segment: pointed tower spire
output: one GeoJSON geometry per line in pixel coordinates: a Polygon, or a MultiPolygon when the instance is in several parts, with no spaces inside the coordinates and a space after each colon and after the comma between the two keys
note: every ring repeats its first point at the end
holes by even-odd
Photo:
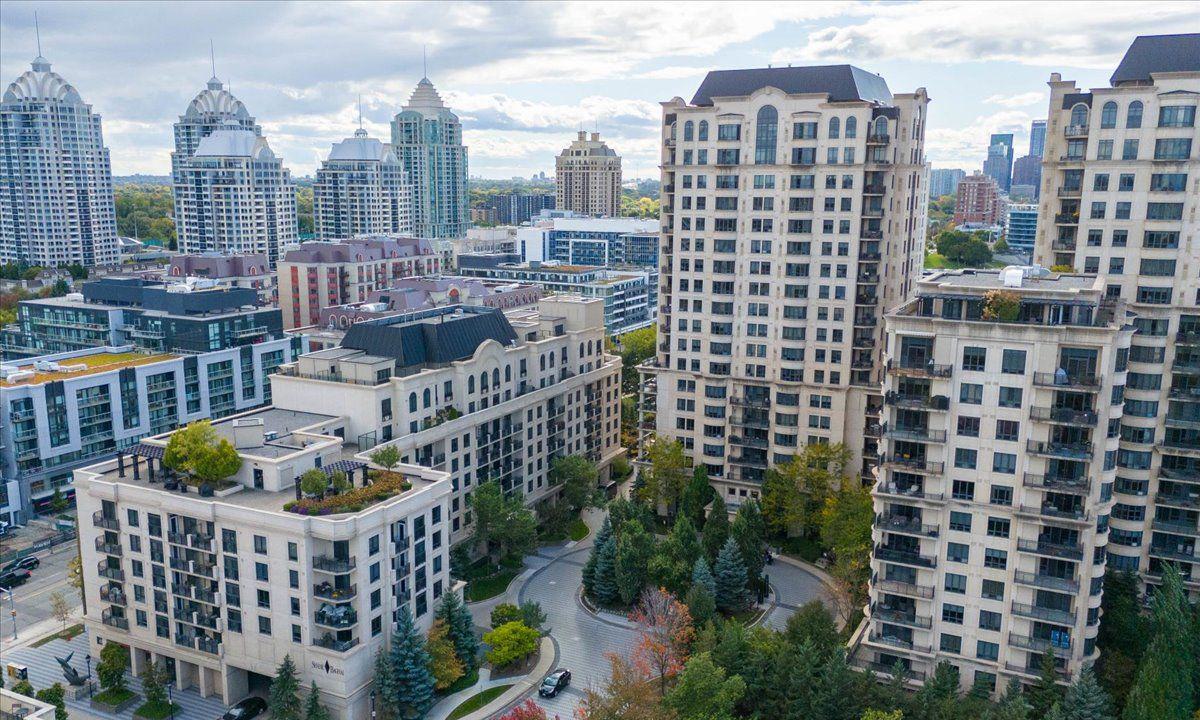
{"type": "Polygon", "coordinates": [[[212,76],[216,78],[215,65],[215,48],[214,43],[212,38],[210,38],[210,59],[212,71],[212,76]]]}
{"type": "Polygon", "coordinates": [[[361,92],[358,96],[358,119],[359,129],[363,129],[362,107],[362,103],[361,92]]]}
{"type": "Polygon", "coordinates": [[[38,57],[42,57],[42,50],[40,40],[40,27],[37,13],[35,10],[35,32],[37,47],[37,53],[38,57]]]}
{"type": "MultiPolygon", "coordinates": [[[[427,64],[427,46],[423,44],[423,78],[428,79],[427,64]]],[[[40,56],[40,49],[39,54],[40,56]]]]}

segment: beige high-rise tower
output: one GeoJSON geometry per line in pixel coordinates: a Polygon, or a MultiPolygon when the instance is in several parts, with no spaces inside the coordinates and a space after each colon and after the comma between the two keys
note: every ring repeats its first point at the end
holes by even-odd
{"type": "Polygon", "coordinates": [[[1120,425],[1108,561],[1110,569],[1136,571],[1148,586],[1159,582],[1166,563],[1177,563],[1193,598],[1200,596],[1200,240],[1197,236],[1197,177],[1200,173],[1200,139],[1195,98],[1200,91],[1200,34],[1138,37],[1111,77],[1111,86],[1084,90],[1054,74],[1049,83],[1051,91],[1035,257],[1041,264],[1101,275],[1107,296],[1129,302],[1136,314],[1127,381],[1122,389],[1125,412],[1120,425]]]}
{"type": "Polygon", "coordinates": [[[621,157],[593,132],[590,136],[584,131],[580,131],[576,140],[556,157],[556,209],[570,210],[584,215],[615,217],[619,215],[621,187],[621,157]]]}
{"type": "Polygon", "coordinates": [[[859,468],[873,464],[878,447],[883,313],[909,298],[922,266],[926,170],[923,143],[928,97],[924,90],[893,95],[881,77],[848,65],[722,71],[709,73],[690,103],[678,97],[663,103],[659,343],[656,359],[644,366],[643,410],[657,415],[643,418],[642,428],[681,442],[697,466],[703,465],[718,492],[731,506],[758,495],[765,472],[813,443],[847,443],[859,468]]]}

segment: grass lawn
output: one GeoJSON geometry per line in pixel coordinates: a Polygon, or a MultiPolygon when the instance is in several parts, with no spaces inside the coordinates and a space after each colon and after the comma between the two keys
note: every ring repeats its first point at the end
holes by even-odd
{"type": "Polygon", "coordinates": [[[161,720],[169,717],[175,712],[180,712],[182,708],[178,703],[173,705],[165,702],[152,704],[148,702],[137,709],[134,714],[137,717],[147,718],[149,720],[161,720]]]}
{"type": "Polygon", "coordinates": [[[452,711],[447,717],[447,720],[457,720],[476,710],[485,706],[508,689],[513,685],[499,685],[485,690],[469,698],[452,711]]]}
{"type": "MultiPolygon", "coordinates": [[[[930,270],[935,269],[954,269],[967,267],[967,264],[949,260],[939,253],[929,253],[925,255],[924,264],[924,269],[930,270]]],[[[992,260],[985,267],[994,268],[1004,267],[1004,263],[992,260]]]]}
{"type": "Polygon", "coordinates": [[[101,691],[94,696],[96,700],[111,706],[116,706],[136,696],[136,693],[126,688],[120,690],[111,688],[101,691]]]}
{"type": "Polygon", "coordinates": [[[505,567],[499,572],[469,581],[465,593],[465,599],[469,602],[476,602],[492,598],[504,592],[508,585],[519,573],[517,569],[505,567]]]}
{"type": "Polygon", "coordinates": [[[568,533],[572,541],[578,541],[587,537],[590,531],[585,522],[581,519],[577,519],[569,525],[568,533]]]}
{"type": "Polygon", "coordinates": [[[772,540],[777,543],[784,554],[809,562],[814,563],[821,557],[822,549],[815,539],[801,536],[797,537],[772,540]]]}
{"type": "Polygon", "coordinates": [[[479,671],[477,667],[469,673],[461,677],[450,686],[440,693],[443,696],[449,696],[466,689],[476,684],[479,680],[479,671]]]}
{"type": "Polygon", "coordinates": [[[84,629],[83,624],[75,624],[63,630],[35,641],[31,646],[34,647],[40,647],[56,639],[70,640],[82,633],[84,629]]]}

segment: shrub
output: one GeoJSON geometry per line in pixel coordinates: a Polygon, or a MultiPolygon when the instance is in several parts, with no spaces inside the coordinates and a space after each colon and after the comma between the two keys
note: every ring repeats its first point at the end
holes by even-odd
{"type": "Polygon", "coordinates": [[[513,604],[509,603],[501,603],[492,610],[490,616],[491,627],[495,629],[510,622],[519,621],[523,621],[523,615],[520,608],[513,604]]]}
{"type": "Polygon", "coordinates": [[[102,687],[108,690],[120,691],[125,689],[125,673],[129,663],[129,654],[127,648],[115,642],[107,642],[100,653],[100,661],[97,667],[97,673],[102,687]]]}
{"type": "Polygon", "coordinates": [[[298,514],[316,516],[359,511],[375,503],[383,501],[411,489],[411,483],[398,473],[385,471],[378,471],[372,474],[373,482],[369,487],[355,488],[342,494],[323,498],[309,498],[285,504],[284,510],[298,514]]]}
{"type": "Polygon", "coordinates": [[[538,631],[530,628],[520,621],[514,621],[505,624],[484,635],[483,640],[492,648],[487,654],[488,661],[495,667],[505,667],[528,656],[537,650],[540,636],[538,631]]]}
{"type": "Polygon", "coordinates": [[[323,470],[316,468],[312,468],[301,475],[300,480],[301,491],[306,495],[312,497],[318,497],[323,495],[328,485],[328,478],[323,470]]]}
{"type": "Polygon", "coordinates": [[[1019,316],[1020,306],[1020,296],[1012,291],[1000,290],[991,290],[984,295],[983,319],[1004,322],[1015,322],[1019,316]]]}

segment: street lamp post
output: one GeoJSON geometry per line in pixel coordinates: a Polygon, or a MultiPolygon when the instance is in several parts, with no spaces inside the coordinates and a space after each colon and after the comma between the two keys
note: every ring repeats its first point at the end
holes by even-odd
{"type": "Polygon", "coordinates": [[[166,686],[168,691],[168,698],[170,713],[170,720],[174,720],[174,713],[173,694],[172,689],[173,683],[169,681],[166,686]]]}
{"type": "Polygon", "coordinates": [[[12,588],[8,588],[4,590],[8,595],[10,603],[10,614],[12,622],[12,638],[15,642],[17,638],[17,612],[15,608],[15,595],[12,588]]]}
{"type": "Polygon", "coordinates": [[[88,688],[89,699],[92,697],[93,689],[93,684],[91,678],[91,658],[90,654],[85,654],[85,661],[87,665],[87,675],[85,681],[88,688]]]}
{"type": "Polygon", "coordinates": [[[375,720],[376,716],[376,690],[372,688],[370,695],[370,715],[372,720],[375,720]]]}

